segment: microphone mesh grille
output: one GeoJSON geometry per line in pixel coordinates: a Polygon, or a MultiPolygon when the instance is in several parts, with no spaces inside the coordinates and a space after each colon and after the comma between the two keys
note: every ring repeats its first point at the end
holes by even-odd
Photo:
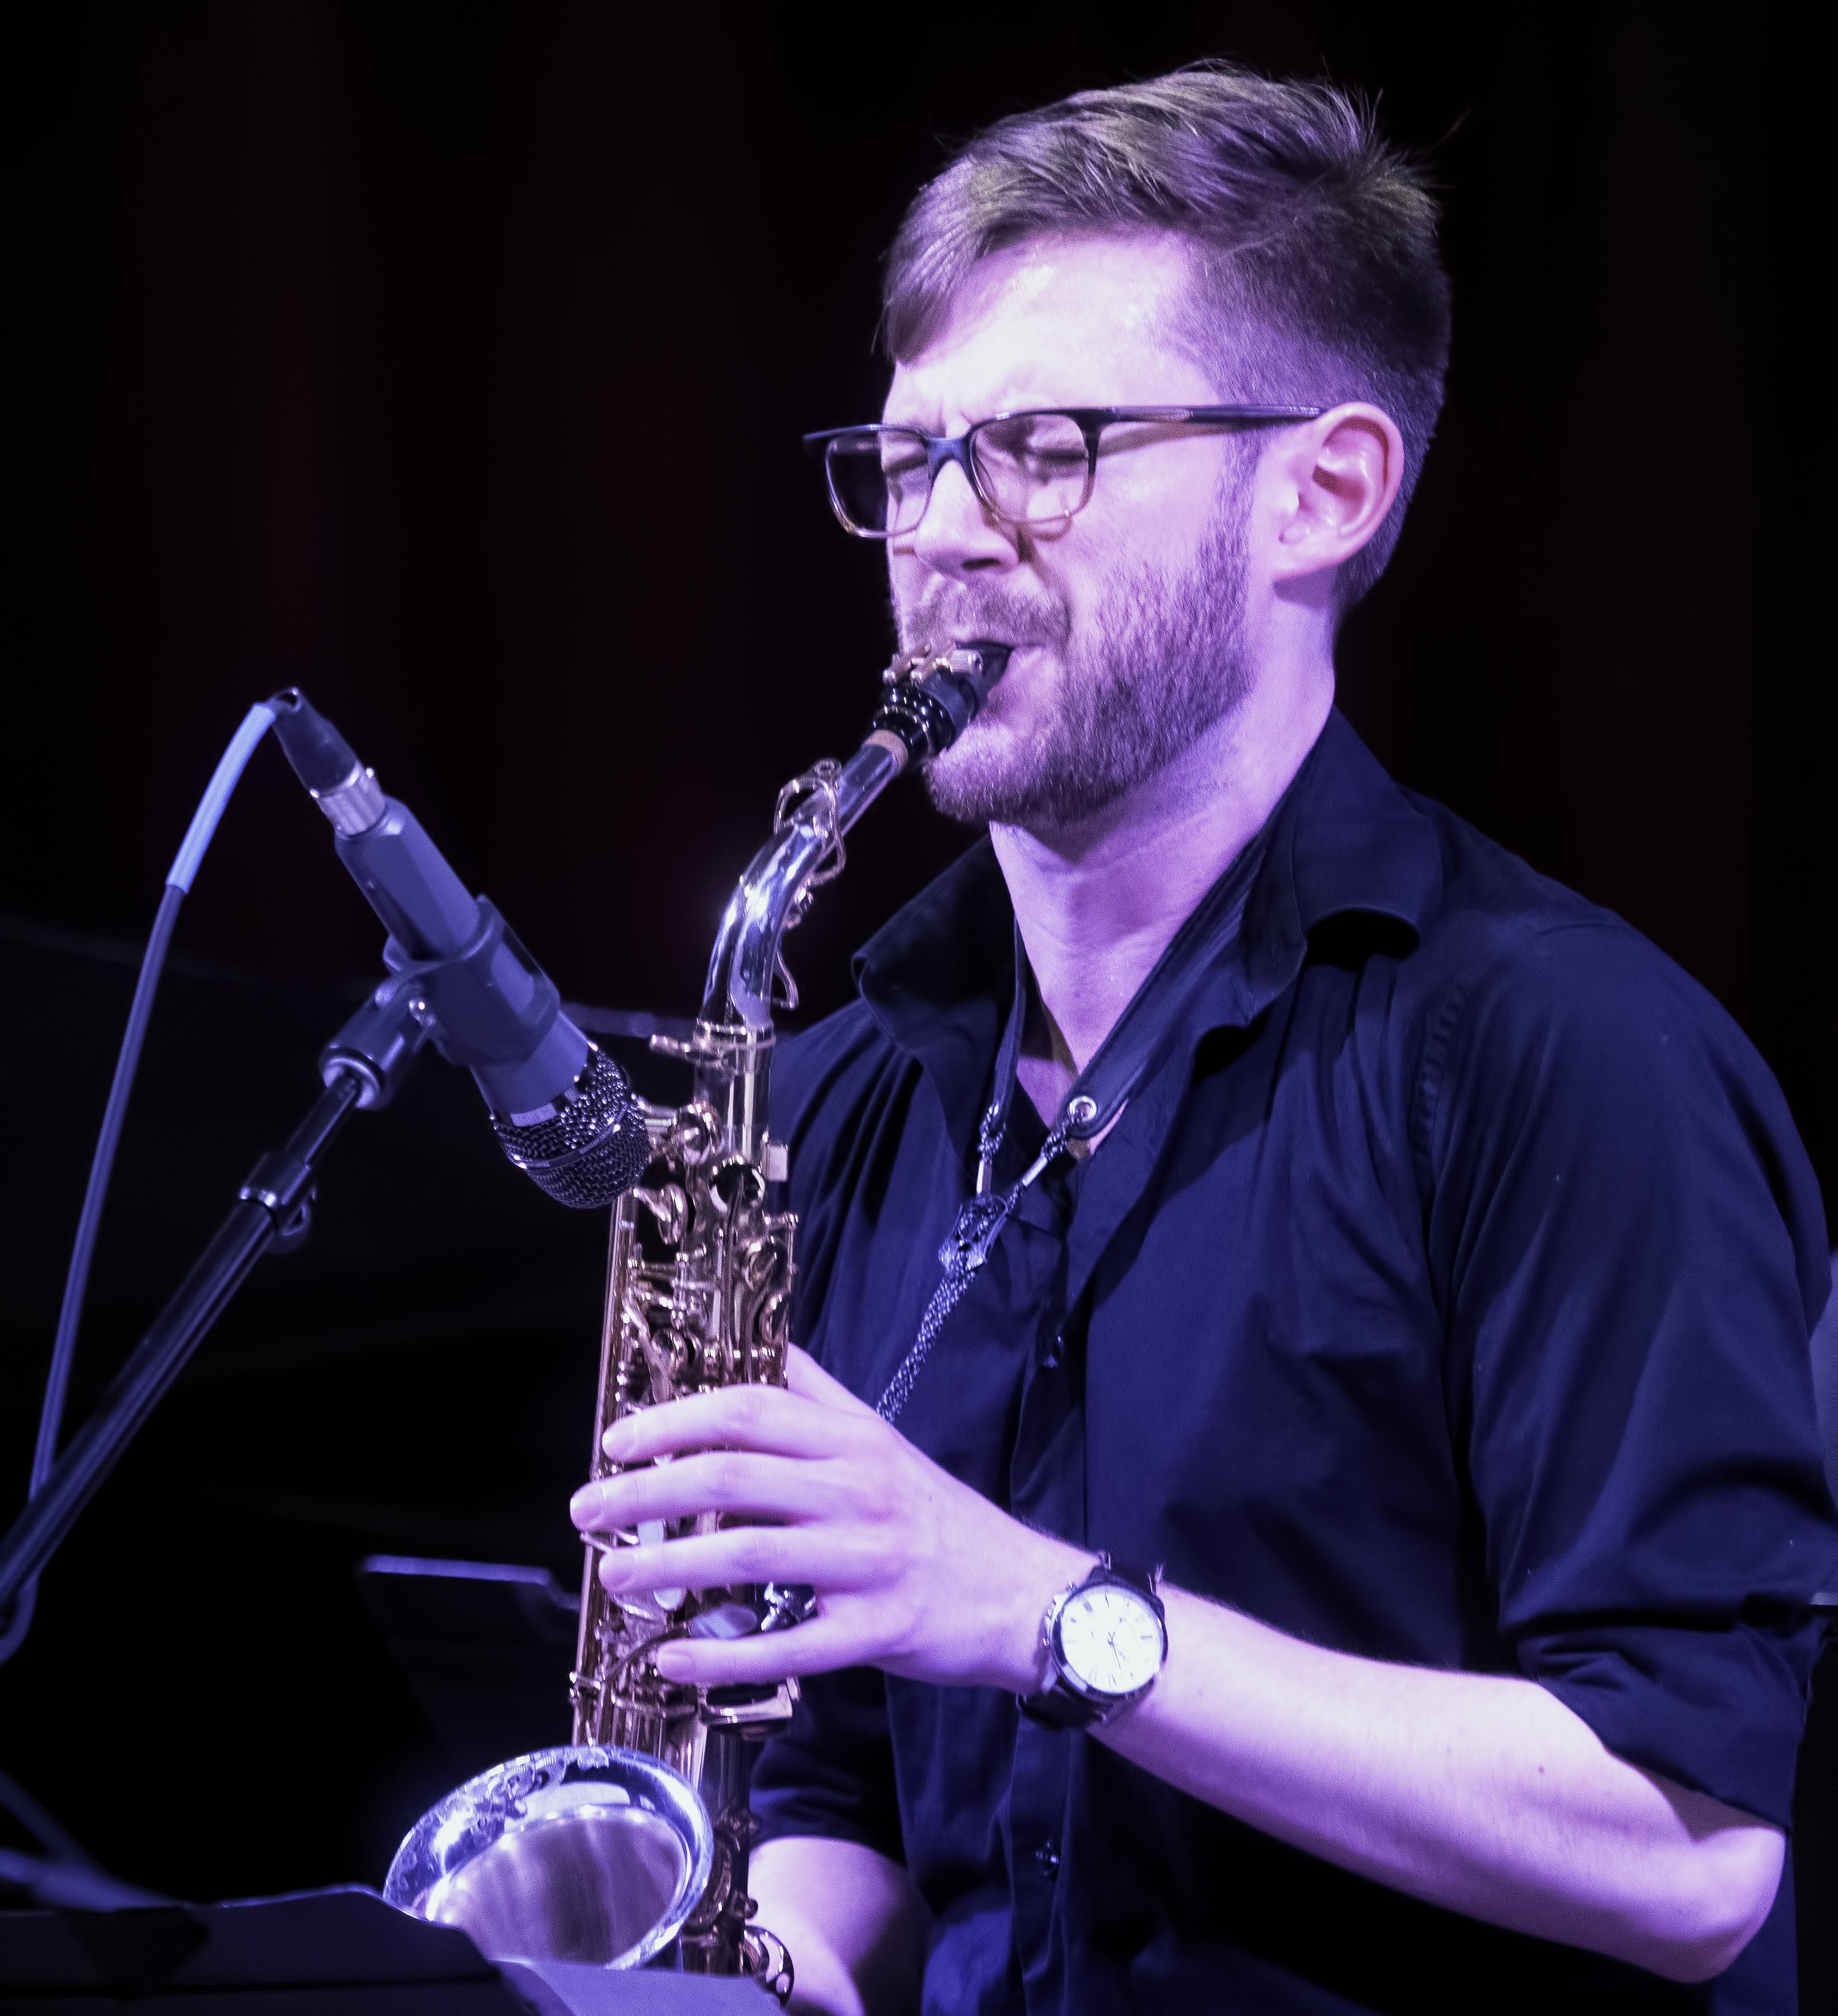
{"type": "Polygon", "coordinates": [[[565,1205],[583,1209],[605,1206],[638,1180],[651,1157],[650,1137],[629,1085],[619,1067],[596,1046],[590,1046],[588,1059],[571,1091],[557,1101],[552,1116],[521,1126],[494,1113],[491,1123],[508,1158],[531,1177],[545,1193],[565,1205]]]}

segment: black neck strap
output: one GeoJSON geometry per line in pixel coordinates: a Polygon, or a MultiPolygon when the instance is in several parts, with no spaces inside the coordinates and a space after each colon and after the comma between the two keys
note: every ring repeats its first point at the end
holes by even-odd
{"type": "Polygon", "coordinates": [[[997,1055],[992,1099],[980,1124],[976,1193],[960,1207],[953,1230],[939,1251],[943,1273],[921,1321],[918,1334],[878,1402],[877,1413],[891,1422],[902,1412],[946,1319],[970,1285],[1022,1195],[1071,1142],[1094,1140],[1118,1116],[1210,967],[1234,938],[1266,848],[1261,832],[1215,884],[1180,929],[1099,1049],[1066,1095],[1040,1153],[1022,1176],[999,1194],[993,1190],[993,1168],[1014,1099],[1029,1003],[1029,971],[1018,924],[1015,936],[1016,981],[1013,1004],[997,1055]]]}
{"type": "MultiPolygon", "coordinates": [[[[1021,1182],[1028,1186],[1068,1143],[1090,1140],[1111,1125],[1149,1067],[1166,1035],[1175,1027],[1195,988],[1235,935],[1266,851],[1267,829],[1249,841],[1180,928],[1061,1103],[1049,1132],[1046,1147],[1021,1182]]],[[[990,1100],[980,1127],[976,1193],[985,1196],[993,1186],[994,1158],[1004,1135],[1015,1092],[1029,1003],[1029,970],[1018,921],[1015,934],[1015,985],[1011,1011],[998,1050],[990,1100]]]]}

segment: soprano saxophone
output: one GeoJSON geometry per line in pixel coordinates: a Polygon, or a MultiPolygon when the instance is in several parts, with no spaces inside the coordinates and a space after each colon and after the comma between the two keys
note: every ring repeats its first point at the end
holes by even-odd
{"type": "MultiPolygon", "coordinates": [[[[658,1647],[681,1636],[732,1637],[795,1626],[815,1607],[809,1589],[773,1586],[605,1594],[596,1571],[600,1551],[715,1529],[712,1514],[589,1536],[572,1675],[573,1744],[502,1765],[449,1796],[412,1831],[392,1867],[384,1895],[421,1915],[461,1925],[491,1957],[640,1964],[675,1944],[685,1971],[753,1976],[785,1998],[793,1972],[782,1941],[756,1924],[746,1887],[749,1847],[757,1828],[748,1800],[755,1746],[791,1718],[798,1684],[707,1688],[665,1680],[654,1664],[658,1647]]],[[[652,1153],[642,1179],[614,1204],[590,1470],[596,1479],[615,1471],[600,1446],[606,1427],[634,1409],[731,1385],[785,1384],[796,1219],[768,1208],[769,1186],[787,1175],[785,1147],[769,1133],[773,1009],[797,1005],[781,941],[844,864],[844,837],[881,792],[912,762],[942,754],[975,717],[1007,664],[1008,646],[981,645],[894,658],[866,740],[846,763],[820,762],[780,792],[773,833],[740,879],[717,934],[700,1013],[687,1039],[651,1039],[693,1067],[693,1095],[680,1108],[640,1104],[652,1153]]]]}

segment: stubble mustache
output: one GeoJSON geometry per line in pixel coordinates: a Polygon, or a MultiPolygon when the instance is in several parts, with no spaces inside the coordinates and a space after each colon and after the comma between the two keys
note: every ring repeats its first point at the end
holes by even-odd
{"type": "Polygon", "coordinates": [[[940,592],[928,595],[910,609],[895,604],[893,612],[901,650],[913,653],[935,650],[976,640],[1005,643],[1018,649],[1034,645],[1063,653],[1069,642],[1072,625],[1070,608],[1057,599],[1018,596],[1006,592],[979,592],[953,582],[940,592]]]}

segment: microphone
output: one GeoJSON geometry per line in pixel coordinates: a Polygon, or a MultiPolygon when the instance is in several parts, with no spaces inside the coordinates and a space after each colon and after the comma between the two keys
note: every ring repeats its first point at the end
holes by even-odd
{"type": "Polygon", "coordinates": [[[273,695],[274,729],[290,765],[336,830],[335,850],[389,931],[383,959],[399,985],[414,988],[434,1046],[449,1061],[470,1069],[488,1105],[492,1125],[508,1158],[558,1202],[582,1208],[604,1205],[638,1180],[651,1155],[647,1130],[629,1083],[618,1067],[560,1010],[560,993],[485,898],[472,896],[406,807],[387,796],[337,730],[293,687],[273,695]]]}

